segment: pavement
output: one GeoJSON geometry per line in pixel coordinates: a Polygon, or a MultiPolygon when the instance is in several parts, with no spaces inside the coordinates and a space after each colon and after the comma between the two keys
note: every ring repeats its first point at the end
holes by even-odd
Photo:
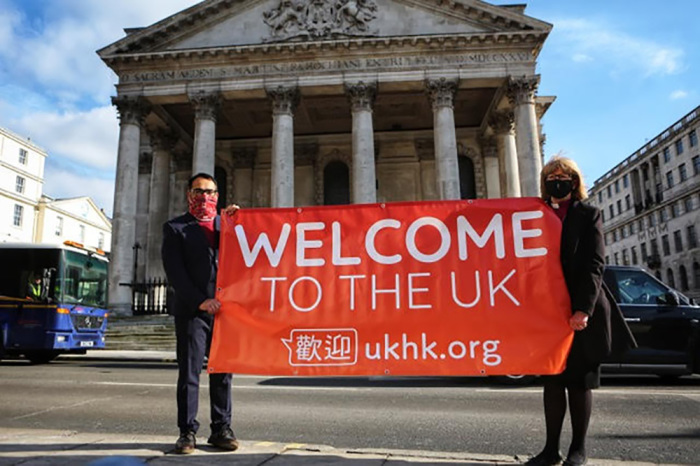
{"type": "MultiPolygon", "coordinates": [[[[287,444],[263,441],[241,441],[237,452],[222,452],[206,445],[206,438],[199,438],[196,452],[190,455],[174,455],[174,436],[100,434],[64,430],[22,429],[0,427],[0,465],[42,466],[65,465],[110,466],[167,465],[204,465],[209,466],[221,464],[246,466],[309,465],[359,466],[403,466],[411,464],[436,465],[520,465],[529,457],[488,455],[464,452],[444,452],[401,450],[361,449],[346,450],[321,445],[299,444],[287,444]]],[[[167,351],[129,351],[95,350],[83,355],[61,356],[66,359],[73,358],[92,360],[135,361],[175,361],[175,353],[167,351]]],[[[588,464],[597,466],[648,465],[656,463],[627,462],[614,460],[590,459],[588,464]]]]}

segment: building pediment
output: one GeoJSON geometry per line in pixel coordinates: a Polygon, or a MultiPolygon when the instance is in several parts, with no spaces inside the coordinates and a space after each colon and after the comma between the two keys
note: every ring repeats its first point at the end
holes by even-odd
{"type": "Polygon", "coordinates": [[[106,230],[111,230],[111,223],[102,210],[98,208],[91,198],[87,197],[79,197],[75,198],[59,199],[55,200],[47,198],[43,199],[44,207],[60,213],[66,214],[72,217],[106,230]]]}
{"type": "Polygon", "coordinates": [[[234,48],[285,43],[302,47],[310,42],[356,39],[411,37],[489,35],[508,37],[519,34],[548,33],[552,25],[524,15],[521,8],[491,5],[479,0],[445,1],[441,0],[210,0],[205,1],[146,28],[128,30],[128,36],[97,52],[106,60],[117,59],[121,56],[177,53],[184,51],[234,48]]]}

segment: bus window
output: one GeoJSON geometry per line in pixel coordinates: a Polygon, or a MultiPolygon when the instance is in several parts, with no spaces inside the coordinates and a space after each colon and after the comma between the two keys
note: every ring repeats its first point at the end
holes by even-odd
{"type": "Polygon", "coordinates": [[[107,283],[107,263],[94,257],[72,251],[65,251],[65,270],[64,299],[66,303],[73,304],[81,304],[101,307],[105,305],[107,301],[106,295],[107,283]]]}

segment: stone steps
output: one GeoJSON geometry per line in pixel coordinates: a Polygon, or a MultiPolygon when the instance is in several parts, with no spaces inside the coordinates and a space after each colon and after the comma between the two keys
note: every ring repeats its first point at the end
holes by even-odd
{"type": "Polygon", "coordinates": [[[175,329],[173,316],[165,315],[155,316],[125,316],[111,317],[108,320],[106,338],[106,350],[149,350],[174,351],[176,347],[175,329]]]}

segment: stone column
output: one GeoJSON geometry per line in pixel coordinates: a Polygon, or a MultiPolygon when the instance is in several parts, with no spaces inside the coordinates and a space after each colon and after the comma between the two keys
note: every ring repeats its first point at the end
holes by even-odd
{"type": "Polygon", "coordinates": [[[192,163],[192,156],[191,149],[186,150],[175,150],[171,155],[172,167],[169,201],[169,218],[181,215],[188,211],[188,207],[186,198],[187,182],[191,175],[192,163]]]}
{"type": "Polygon", "coordinates": [[[153,155],[151,150],[146,151],[142,143],[140,150],[137,202],[137,206],[135,222],[135,244],[138,248],[138,258],[136,278],[136,282],[142,282],[146,277],[146,246],[148,243],[148,236],[150,188],[150,183],[153,155]]]}
{"type": "Polygon", "coordinates": [[[112,225],[112,239],[109,269],[109,309],[117,315],[127,315],[131,313],[131,288],[121,284],[131,284],[134,272],[133,250],[135,239],[135,220],[137,205],[140,134],[145,117],[150,110],[146,101],[139,97],[114,97],[111,102],[117,107],[120,121],[120,130],[112,225]]]}
{"type": "Polygon", "coordinates": [[[271,207],[292,207],[294,203],[294,146],[293,115],[300,98],[299,88],[280,86],[272,89],[267,89],[267,93],[272,103],[273,122],[272,137],[271,172],[271,207]]]}
{"type": "Polygon", "coordinates": [[[162,229],[163,224],[168,220],[168,208],[170,196],[170,174],[171,152],[177,142],[177,138],[172,132],[162,129],[149,132],[153,152],[150,183],[149,211],[146,259],[146,278],[165,278],[161,257],[162,229]]]}
{"type": "Polygon", "coordinates": [[[356,84],[346,84],[345,88],[350,102],[352,114],[352,177],[353,197],[352,202],[356,204],[363,203],[376,203],[375,147],[374,142],[372,109],[376,94],[376,83],[365,83],[361,81],[356,84]]]}
{"type": "Polygon", "coordinates": [[[459,167],[457,157],[457,148],[453,104],[458,86],[458,81],[441,78],[425,80],[426,89],[433,108],[434,120],[434,138],[436,167],[437,189],[440,199],[460,199],[459,167]]]}
{"type": "Polygon", "coordinates": [[[540,193],[539,186],[539,178],[542,166],[542,161],[540,149],[538,124],[536,114],[534,97],[540,77],[536,76],[529,78],[511,79],[507,90],[507,94],[511,104],[514,108],[516,131],[516,141],[521,189],[522,195],[538,197],[540,193]]]}
{"type": "Polygon", "coordinates": [[[217,114],[220,107],[221,98],[219,93],[209,93],[202,91],[196,93],[189,96],[195,112],[195,128],[193,157],[192,174],[201,173],[207,173],[214,177],[215,162],[216,126],[217,114]]]}
{"type": "Polygon", "coordinates": [[[501,197],[500,168],[497,144],[495,138],[484,138],[481,142],[483,155],[486,184],[486,197],[490,199],[501,197]]]}
{"type": "Polygon", "coordinates": [[[498,147],[499,157],[502,160],[505,177],[505,197],[521,197],[520,181],[516,143],[514,132],[514,114],[510,111],[500,111],[495,113],[490,117],[489,124],[494,130],[498,147]]]}

